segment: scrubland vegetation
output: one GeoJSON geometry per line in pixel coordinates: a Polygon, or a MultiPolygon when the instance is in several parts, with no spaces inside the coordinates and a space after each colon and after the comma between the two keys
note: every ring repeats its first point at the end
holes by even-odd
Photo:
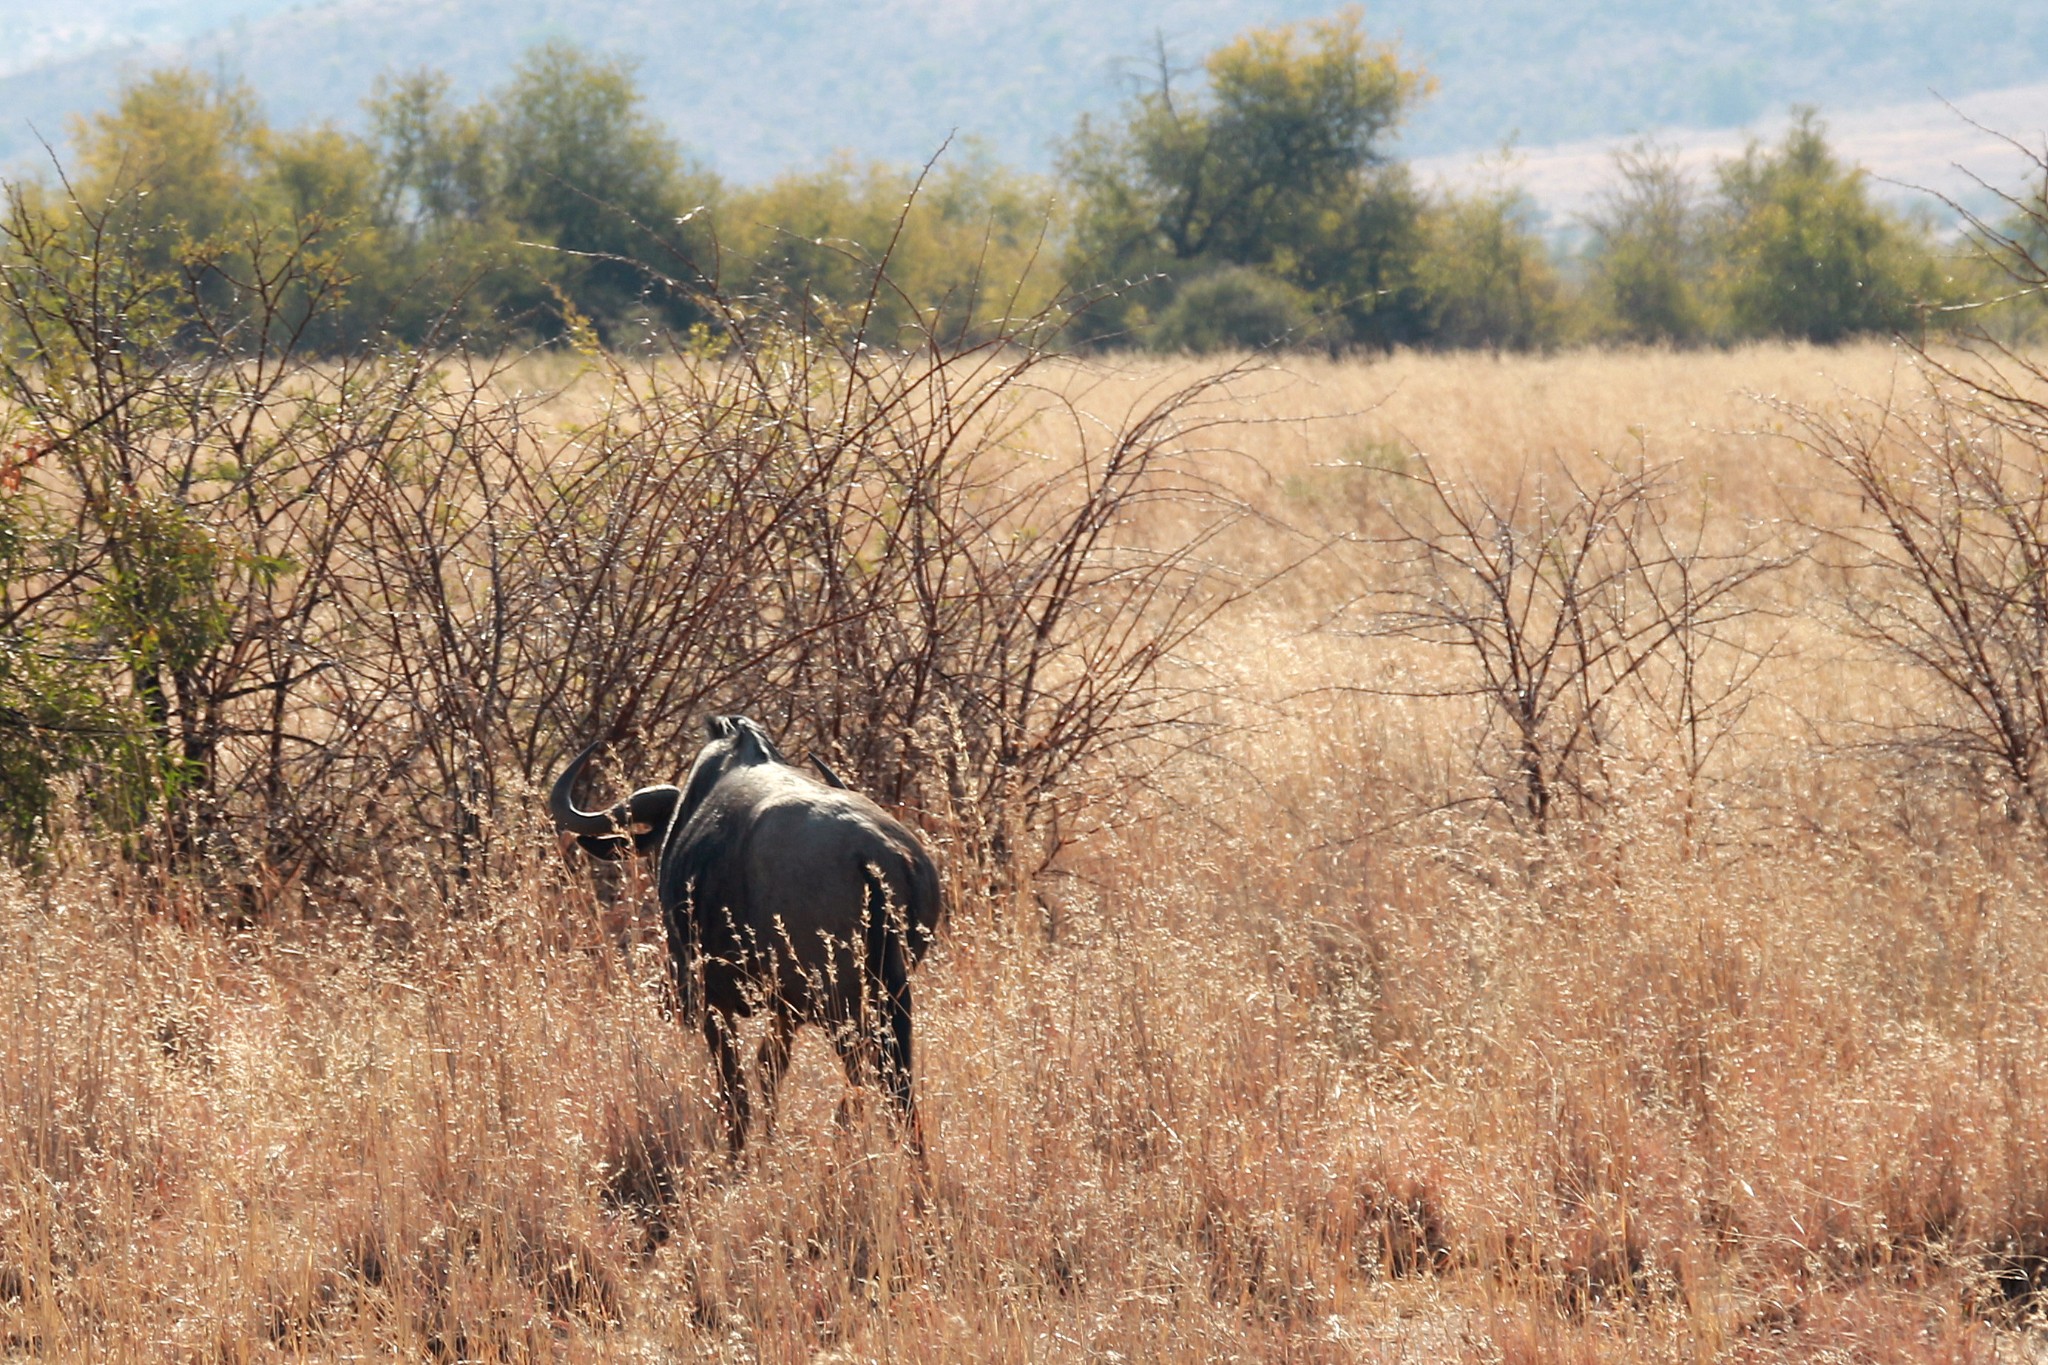
{"type": "MultiPolygon", "coordinates": [[[[842,1081],[821,1039],[801,1043],[779,1136],[742,1172],[725,1168],[702,1051],[670,1010],[647,885],[600,886],[560,857],[514,775],[465,834],[451,797],[422,828],[389,786],[309,840],[349,860],[299,881],[224,842],[209,864],[176,858],[166,829],[140,861],[86,826],[42,834],[6,885],[0,1284],[9,1349],[48,1358],[611,1357],[1178,1358],[2018,1358],[2047,1251],[2048,1079],[2040,1061],[2041,827],[2016,777],[1953,738],[1987,733],[1957,692],[1883,648],[1870,610],[1921,611],[1907,580],[1872,561],[1890,532],[1799,415],[1845,434],[1887,401],[1896,428],[1868,448],[1930,497],[1921,437],[1953,419],[1906,352],[1874,346],[1296,363],[1223,377],[1200,491],[1136,509],[1118,539],[1129,549],[1186,545],[1237,508],[1203,553],[1227,585],[1292,571],[1210,616],[1160,664],[1175,716],[1068,777],[1067,843],[1045,874],[989,890],[987,846],[939,776],[953,731],[847,728],[863,783],[883,787],[899,744],[924,743],[903,799],[947,859],[954,919],[918,984],[930,1172],[911,1168],[877,1103],[835,1128],[842,1081]],[[1529,806],[1521,734],[1470,646],[1432,624],[1485,613],[1460,565],[1576,515],[1594,490],[1621,489],[1622,513],[1583,530],[1587,631],[1613,629],[1633,564],[1688,647],[1551,688],[1552,809],[1529,806]],[[1687,618],[1675,560],[1701,585],[1768,564],[1687,618]],[[1503,519],[1462,540],[1437,495],[1461,508],[1485,491],[1503,519]],[[276,879],[262,897],[223,876],[229,866],[276,879]]],[[[631,660],[627,676],[706,688],[635,712],[638,772],[670,770],[703,705],[762,707],[793,742],[832,751],[824,713],[770,676],[709,680],[695,656],[631,660]]],[[[1050,366],[1038,382],[1101,413],[1138,409],[1217,371],[1149,362],[1050,366]]],[[[529,367],[498,377],[479,405],[546,388],[525,426],[603,438],[608,380],[529,367]]],[[[1542,581],[1574,552],[1552,534],[1523,544],[1510,599],[1536,636],[1560,617],[1542,581]]],[[[417,717],[406,790],[433,786],[426,732],[439,726],[510,762],[450,699],[417,717]]],[[[329,748],[375,757],[404,745],[398,711],[329,748]]],[[[1036,428],[1054,467],[1078,457],[1062,428],[1036,428]]],[[[541,765],[566,744],[574,711],[538,738],[541,765]]],[[[56,777],[63,812],[105,797],[56,777]]],[[[886,681],[849,661],[848,694],[886,681]]],[[[624,676],[592,703],[626,706],[624,676]]],[[[442,539],[473,573],[484,555],[442,539]]]]}
{"type": "MultiPolygon", "coordinates": [[[[837,299],[769,284],[635,293],[632,345],[580,303],[637,276],[608,248],[514,282],[556,301],[556,344],[516,355],[453,300],[408,343],[389,331],[348,346],[359,277],[313,218],[199,235],[112,193],[18,189],[4,231],[0,793],[0,1344],[55,1359],[538,1358],[2009,1359],[2034,1350],[2048,1263],[2048,1068],[2041,1059],[2048,670],[2048,375],[2008,327],[1846,344],[1164,357],[1108,346],[1092,319],[1143,294],[1021,291],[980,247],[941,309],[872,268],[837,299]],[[592,867],[546,832],[535,790],[582,739],[609,736],[612,776],[673,777],[711,710],[745,710],[920,824],[945,864],[952,920],[916,983],[926,1163],[905,1154],[881,1104],[851,1103],[820,1039],[801,1041],[777,1137],[730,1166],[642,873],[592,867]]],[[[1971,238],[2019,314],[2044,286],[2037,199],[1971,238]]],[[[1400,95],[1399,64],[1367,52],[1361,90],[1400,95]]],[[[1271,269],[1235,260],[1205,278],[1269,289],[1271,269]]],[[[1268,34],[1232,50],[1246,71],[1289,46],[1268,34]]],[[[1792,260],[1830,280],[1825,233],[1792,260]]],[[[1709,298],[1643,289],[1672,317],[1709,298]]],[[[1728,183],[1771,182],[1763,151],[1728,183]]],[[[1791,307],[1735,291],[1714,308],[1791,307]]]]}

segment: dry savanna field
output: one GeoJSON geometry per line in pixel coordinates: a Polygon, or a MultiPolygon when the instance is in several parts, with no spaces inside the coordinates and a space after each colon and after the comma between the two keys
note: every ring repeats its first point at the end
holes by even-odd
{"type": "MultiPolygon", "coordinates": [[[[1880,345],[1287,361],[1237,372],[1207,396],[1181,466],[1207,481],[1203,500],[1149,502],[1118,533],[1131,545],[1180,543],[1232,509],[1205,550],[1231,596],[1162,662],[1180,714],[1069,776],[1063,847],[1041,873],[989,880],[927,811],[952,916],[915,983],[926,1168],[899,1150],[885,1105],[856,1101],[815,1029],[801,1035],[776,1137],[726,1164],[702,1042],[674,1016],[649,886],[596,884],[532,815],[480,881],[428,877],[397,855],[371,890],[224,921],[189,890],[81,837],[54,840],[39,870],[0,873],[0,1355],[59,1360],[480,1359],[810,1361],[2031,1359],[2048,1260],[2048,918],[2042,821],[1985,757],[1957,751],[1969,708],[1876,633],[1912,595],[1870,562],[1883,510],[1814,439],[1891,410],[1895,434],[1871,446],[1912,490],[1928,433],[1952,422],[1907,349],[1880,345]],[[1554,700],[1534,778],[1481,644],[1487,565],[1512,549],[1505,621],[1573,624],[1525,682],[1554,700]],[[1577,599],[1541,566],[1585,565],[1577,599]]],[[[1184,378],[1192,361],[1058,367],[1084,410],[1122,411],[1184,378]]],[[[573,425],[596,403],[576,376],[518,370],[499,382],[564,385],[539,412],[573,425]]]]}

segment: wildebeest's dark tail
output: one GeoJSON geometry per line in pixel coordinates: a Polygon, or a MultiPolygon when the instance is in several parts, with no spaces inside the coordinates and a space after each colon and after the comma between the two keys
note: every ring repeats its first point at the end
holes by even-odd
{"type": "Polygon", "coordinates": [[[863,869],[865,896],[867,972],[862,991],[875,990],[870,1000],[879,1013],[876,1041],[880,1077],[906,1125],[906,1135],[914,1152],[922,1152],[921,1130],[913,1101],[913,1029],[909,975],[915,952],[915,937],[905,912],[882,869],[869,865],[863,869]]]}
{"type": "Polygon", "coordinates": [[[921,959],[935,938],[944,918],[944,906],[941,885],[936,867],[923,848],[913,848],[905,859],[906,883],[904,913],[913,964],[921,959]]]}
{"type": "Polygon", "coordinates": [[[866,889],[870,961],[882,960],[874,955],[887,941],[874,936],[884,929],[903,936],[907,950],[907,962],[912,965],[920,961],[932,943],[943,920],[943,899],[936,867],[920,847],[897,851],[885,866],[870,864],[862,870],[866,889]]]}

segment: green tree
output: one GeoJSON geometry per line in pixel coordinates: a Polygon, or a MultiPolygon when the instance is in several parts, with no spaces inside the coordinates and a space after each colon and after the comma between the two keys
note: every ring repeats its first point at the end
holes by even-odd
{"type": "Polygon", "coordinates": [[[1607,191],[1587,221],[1592,233],[1590,291],[1600,333],[1632,342],[1684,344],[1698,342],[1707,332],[1708,320],[1703,288],[1705,273],[1702,212],[1692,185],[1672,154],[1645,140],[1614,153],[1619,184],[1607,191]]]}
{"type": "Polygon", "coordinates": [[[124,88],[113,110],[77,125],[77,200],[113,206],[104,223],[174,293],[212,320],[230,316],[266,253],[327,265],[306,275],[337,293],[265,324],[312,322],[307,342],[326,349],[359,348],[380,334],[415,342],[452,327],[485,344],[556,332],[581,317],[612,338],[634,317],[677,325],[695,320],[696,262],[711,254],[702,219],[678,223],[718,192],[715,180],[692,167],[643,109],[628,68],[558,43],[530,50],[502,90],[472,107],[452,104],[446,76],[425,71],[381,82],[367,103],[373,132],[367,140],[325,126],[273,133],[247,90],[175,68],[151,73],[124,88]]]}
{"type": "Polygon", "coordinates": [[[726,194],[715,219],[727,266],[723,282],[740,295],[852,325],[865,319],[872,339],[913,344],[923,332],[954,338],[986,335],[1006,320],[1033,316],[1049,302],[1055,283],[1052,270],[1037,268],[1043,244],[1056,227],[1046,186],[998,166],[971,147],[966,154],[923,175],[901,168],[842,159],[818,171],[787,175],[761,187],[726,194]]]}
{"type": "Polygon", "coordinates": [[[1828,146],[1824,127],[1812,109],[1801,109],[1778,147],[1770,151],[1753,142],[1742,156],[1720,166],[1721,217],[1715,244],[1731,326],[1737,335],[1786,337],[1829,343],[1857,334],[1913,329],[1925,304],[1936,300],[1943,288],[1924,237],[1898,215],[1870,200],[1864,170],[1843,165],[1828,146]]]}
{"type": "Polygon", "coordinates": [[[448,98],[450,79],[443,73],[425,70],[380,80],[367,102],[376,172],[374,221],[386,244],[386,287],[378,291],[388,327],[398,336],[415,342],[435,330],[452,330],[484,344],[500,343],[526,332],[532,310],[553,304],[542,281],[552,279],[559,263],[519,245],[526,233],[509,216],[499,191],[501,179],[488,105],[457,107],[448,98]]]}
{"type": "Polygon", "coordinates": [[[446,73],[426,69],[380,78],[365,105],[372,125],[379,168],[378,211],[381,221],[404,231],[413,241],[447,233],[459,225],[480,223],[498,212],[496,181],[487,122],[482,108],[457,108],[449,101],[450,78],[446,73]]]}
{"type": "Polygon", "coordinates": [[[918,314],[918,325],[945,337],[988,336],[1038,314],[1050,304],[1059,284],[1054,264],[1041,259],[1063,228],[1050,185],[1002,166],[972,144],[928,175],[905,205],[888,272],[907,306],[918,314]]]}
{"type": "Polygon", "coordinates": [[[1304,256],[1304,278],[1319,282],[1319,306],[1326,316],[1324,339],[1383,348],[1425,342],[1429,335],[1431,308],[1421,266],[1430,215],[1427,197],[1416,189],[1406,165],[1387,164],[1363,172],[1343,213],[1330,224],[1332,230],[1304,256]]]}
{"type": "Polygon", "coordinates": [[[2048,332],[2048,154],[2034,154],[2033,185],[2017,191],[1994,190],[1999,208],[1990,212],[1977,212],[1965,205],[1951,204],[1964,221],[1968,251],[1949,263],[1956,272],[1958,302],[1966,302],[1952,317],[1967,338],[2010,348],[2036,347],[2048,332]]]}
{"type": "Polygon", "coordinates": [[[308,329],[307,345],[327,353],[368,348],[390,332],[417,341],[434,302],[408,287],[411,272],[404,241],[384,220],[379,208],[382,171],[374,145],[359,137],[324,125],[271,136],[252,195],[259,220],[268,221],[279,243],[309,244],[326,267],[307,274],[303,283],[332,291],[320,301],[302,297],[292,300],[291,315],[308,329]]]}
{"type": "Polygon", "coordinates": [[[762,186],[728,195],[717,212],[717,228],[727,261],[723,282],[741,294],[799,310],[822,310],[839,317],[865,300],[871,289],[874,265],[889,245],[911,181],[894,167],[857,163],[844,157],[814,172],[786,174],[762,186]]]}
{"type": "Polygon", "coordinates": [[[1229,349],[1254,350],[1301,340],[1315,328],[1315,318],[1300,293],[1279,280],[1249,267],[1226,266],[1186,282],[1158,318],[1148,339],[1155,350],[1200,354],[1229,349]]]}
{"type": "Polygon", "coordinates": [[[528,51],[489,106],[488,136],[496,159],[497,199],[503,214],[529,237],[559,249],[552,278],[573,304],[608,335],[631,315],[645,311],[677,323],[696,316],[687,292],[701,281],[710,243],[687,215],[716,197],[718,183],[708,172],[687,163],[672,140],[644,111],[628,62],[596,58],[566,43],[548,41],[528,51]]]}
{"type": "Polygon", "coordinates": [[[1533,204],[1521,190],[1506,185],[1451,197],[1432,207],[1424,223],[1424,248],[1415,270],[1428,310],[1427,338],[1435,345],[1528,349],[1552,345],[1559,339],[1563,317],[1562,289],[1547,248],[1536,229],[1533,204]]]}
{"type": "Polygon", "coordinates": [[[689,163],[663,128],[646,114],[628,62],[599,58],[565,42],[545,42],[527,51],[504,86],[473,106],[454,104],[447,75],[425,69],[380,81],[367,103],[379,173],[375,190],[377,224],[392,240],[392,264],[402,282],[391,303],[407,336],[431,325],[450,325],[483,340],[560,332],[583,318],[605,339],[617,339],[634,319],[684,325],[702,316],[692,300],[715,256],[704,216],[691,212],[718,198],[716,178],[689,163]]]}
{"type": "Polygon", "coordinates": [[[42,208],[67,224],[79,250],[118,251],[133,279],[149,279],[175,328],[286,329],[307,344],[330,349],[359,345],[378,325],[379,300],[396,294],[375,219],[376,160],[368,143],[326,126],[276,134],[247,90],[172,67],[146,74],[123,88],[112,111],[77,124],[74,196],[44,196],[42,208]],[[265,289],[257,280],[287,257],[307,266],[286,295],[265,289]]]}
{"type": "Polygon", "coordinates": [[[1224,265],[1256,268],[1314,299],[1320,309],[1342,312],[1361,292],[1380,300],[1387,257],[1411,242],[1415,203],[1405,175],[1388,174],[1384,143],[1427,83],[1421,71],[1403,65],[1393,47],[1368,41],[1354,9],[1335,19],[1250,31],[1207,56],[1201,89],[1179,90],[1163,58],[1157,83],[1131,100],[1117,123],[1101,127],[1086,118],[1062,154],[1061,169],[1076,202],[1071,271],[1078,277],[1112,281],[1158,277],[1161,283],[1135,288],[1100,310],[1098,330],[1125,329],[1167,301],[1175,282],[1224,265]]]}
{"type": "Polygon", "coordinates": [[[147,243],[156,265],[172,266],[186,245],[227,231],[250,212],[250,185],[269,142],[269,132],[253,96],[245,87],[213,80],[187,69],[174,67],[151,72],[121,89],[112,110],[75,123],[77,189],[85,202],[119,204],[122,230],[147,243]]]}

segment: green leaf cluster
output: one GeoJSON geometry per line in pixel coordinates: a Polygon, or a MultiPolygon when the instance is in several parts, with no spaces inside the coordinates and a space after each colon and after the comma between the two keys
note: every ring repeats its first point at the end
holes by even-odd
{"type": "MultiPolygon", "coordinates": [[[[1151,319],[1170,310],[1179,291],[1208,274],[1251,269],[1283,286],[1316,320],[1305,332],[1328,341],[1409,339],[1417,298],[1411,271],[1424,206],[1403,168],[1390,162],[1385,145],[1429,81],[1390,46],[1368,40],[1356,9],[1329,20],[1253,30],[1207,56],[1199,88],[1183,89],[1162,54],[1157,81],[1130,101],[1117,122],[1084,121],[1063,151],[1060,170],[1075,205],[1068,266],[1074,277],[1122,284],[1115,296],[1093,310],[1089,328],[1100,338],[1140,334],[1151,319]]],[[[1236,285],[1205,285],[1207,292],[1232,297],[1240,314],[1250,297],[1240,274],[1236,285]]],[[[1196,335],[1178,322],[1165,334],[1177,340],[1196,335]]]]}
{"type": "Polygon", "coordinates": [[[1715,169],[1713,196],[1699,195],[1672,155],[1644,142],[1617,154],[1618,183],[1592,217],[1589,302],[1596,334],[1630,341],[1692,344],[1772,337],[1828,344],[1861,334],[1919,330],[1930,310],[1956,301],[1965,287],[1943,271],[1929,230],[1870,198],[1866,172],[1843,164],[1826,142],[1825,127],[1811,109],[1801,109],[1777,145],[1756,143],[1715,169]]]}
{"type": "Polygon", "coordinates": [[[628,67],[552,42],[529,51],[504,86],[470,107],[452,102],[447,77],[427,71],[385,80],[370,98],[368,137],[324,126],[280,132],[270,128],[248,90],[182,69],[157,70],[128,85],[112,110],[77,126],[73,187],[82,203],[118,206],[117,232],[150,243],[148,265],[169,270],[197,256],[218,262],[211,243],[323,236],[335,295],[318,309],[316,342],[331,349],[358,349],[380,334],[416,342],[435,329],[459,329],[486,343],[562,334],[572,314],[591,320],[609,342],[645,320],[680,326],[698,319],[691,288],[706,241],[686,223],[690,208],[716,194],[716,179],[687,162],[661,128],[645,115],[628,67]]]}

